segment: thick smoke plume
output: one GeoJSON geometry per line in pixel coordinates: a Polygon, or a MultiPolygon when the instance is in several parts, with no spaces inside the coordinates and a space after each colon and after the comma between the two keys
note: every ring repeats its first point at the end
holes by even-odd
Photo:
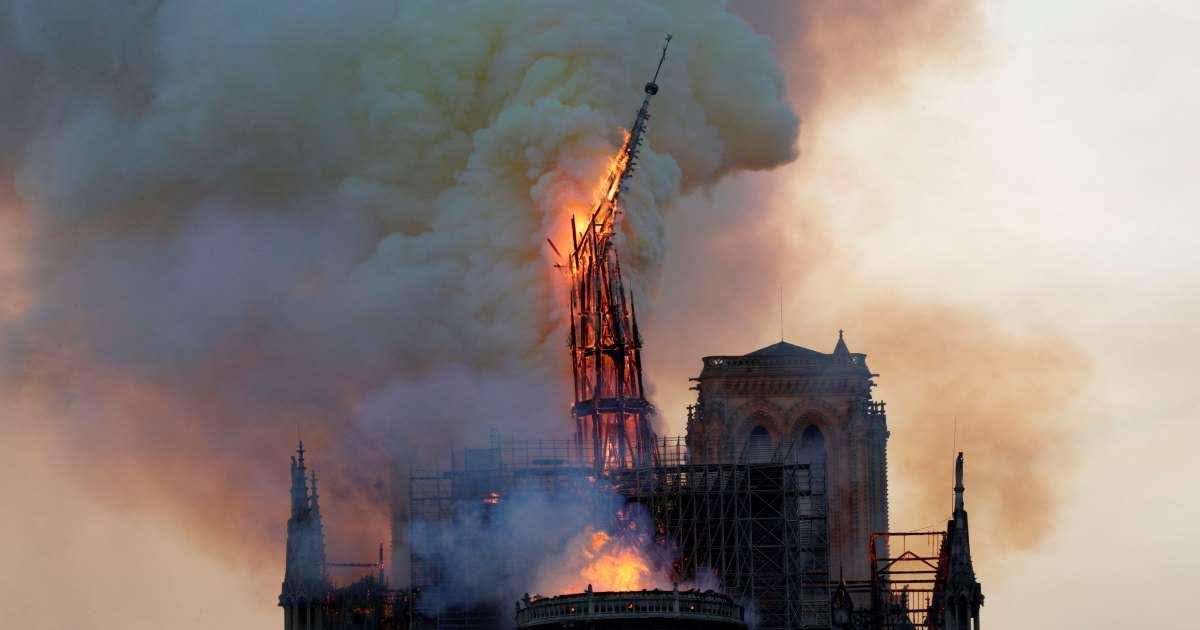
{"type": "Polygon", "coordinates": [[[716,1],[522,2],[265,1],[93,3],[11,0],[0,4],[0,187],[5,243],[19,249],[0,262],[4,318],[0,368],[6,394],[32,409],[102,499],[123,508],[164,511],[207,548],[244,561],[249,552],[274,577],[285,506],[286,454],[299,431],[321,476],[334,560],[368,557],[375,541],[387,537],[390,467],[444,460],[447,451],[493,426],[510,433],[557,435],[567,433],[562,280],[553,273],[546,235],[563,244],[570,213],[590,206],[597,181],[635,110],[665,33],[675,34],[645,152],[622,216],[622,254],[641,291],[652,284],[663,250],[663,222],[675,199],[739,170],[769,168],[794,158],[798,123],[767,40],[716,1]]]}

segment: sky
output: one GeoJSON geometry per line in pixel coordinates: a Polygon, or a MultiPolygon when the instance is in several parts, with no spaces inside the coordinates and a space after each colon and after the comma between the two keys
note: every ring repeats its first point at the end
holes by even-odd
{"type": "Polygon", "coordinates": [[[995,63],[972,78],[928,76],[917,82],[904,106],[861,113],[847,124],[849,152],[911,144],[922,146],[921,192],[896,178],[873,177],[904,210],[904,217],[860,241],[868,272],[928,292],[951,292],[1008,320],[1028,326],[1057,326],[1092,357],[1093,377],[1070,410],[1084,427],[1079,469],[1061,482],[1067,489],[1061,523],[1037,551],[1006,557],[1002,580],[990,584],[988,622],[1005,627],[1184,627],[1188,622],[1158,607],[1091,605],[1100,602],[1184,601],[1188,587],[1200,582],[1200,550],[1192,533],[1200,513],[1195,487],[1200,475],[1187,461],[1198,436],[1197,392],[1189,383],[1200,342],[1200,243],[1196,213],[1200,192],[1193,168],[1200,130],[1192,114],[1200,100],[1200,57],[1192,33],[1200,20],[1200,9],[1189,3],[1071,3],[1035,5],[988,5],[988,27],[995,40],[995,63]],[[906,251],[901,259],[868,253],[906,251]]]}
{"type": "MultiPolygon", "coordinates": [[[[1008,518],[988,506],[972,511],[973,532],[1026,519],[1038,535],[995,547],[978,544],[976,557],[987,600],[983,616],[991,628],[1185,628],[1185,619],[1164,602],[1183,602],[1200,579],[1200,545],[1192,534],[1200,516],[1199,473],[1188,465],[1200,433],[1191,361],[1200,351],[1200,179],[1195,177],[1195,148],[1200,145],[1200,42],[1194,38],[1200,10],[1187,2],[1000,2],[981,5],[979,45],[960,64],[933,57],[915,62],[889,90],[869,91],[803,118],[799,161],[769,173],[750,173],[678,201],[728,213],[730,203],[761,204],[778,241],[771,255],[729,248],[711,264],[752,273],[759,265],[772,265],[771,283],[747,283],[749,309],[721,311],[723,331],[704,346],[673,328],[665,314],[648,323],[647,356],[661,363],[655,401],[665,410],[678,409],[691,398],[683,378],[698,369],[695,347],[707,354],[746,352],[779,339],[778,291],[784,289],[784,337],[826,351],[844,325],[851,348],[899,368],[906,364],[869,340],[885,337],[874,322],[900,314],[844,309],[839,304],[869,304],[871,296],[900,296],[981,314],[989,324],[1014,335],[1052,335],[1085,357],[1086,369],[1054,411],[1063,418],[1045,433],[1045,456],[1069,460],[1069,465],[1040,467],[1056,494],[1053,516],[1008,518]]],[[[34,628],[265,627],[279,623],[272,584],[237,558],[213,552],[198,529],[178,514],[146,513],[121,504],[121,488],[81,482],[63,471],[79,469],[78,452],[60,450],[50,437],[9,427],[0,454],[19,474],[0,475],[0,492],[17,518],[1,521],[0,615],[34,628]],[[60,592],[72,592],[71,606],[61,605],[60,592]]],[[[929,512],[905,506],[936,478],[905,474],[905,445],[927,437],[945,451],[947,505],[953,446],[967,451],[967,507],[985,489],[972,486],[972,464],[989,467],[989,481],[1001,485],[1003,469],[1027,466],[1022,460],[1000,461],[977,417],[959,416],[956,444],[946,444],[956,411],[925,425],[894,402],[889,409],[893,438],[893,528],[928,526],[929,512]],[[933,426],[940,435],[914,435],[933,426]]],[[[687,277],[687,238],[720,239],[720,233],[681,237],[667,251],[659,300],[728,292],[687,277]]],[[[920,383],[920,374],[897,375],[874,361],[883,400],[906,401],[897,383],[920,383]]],[[[668,216],[667,237],[707,218],[704,212],[668,216]]],[[[666,411],[665,423],[678,428],[681,418],[666,411]]]]}

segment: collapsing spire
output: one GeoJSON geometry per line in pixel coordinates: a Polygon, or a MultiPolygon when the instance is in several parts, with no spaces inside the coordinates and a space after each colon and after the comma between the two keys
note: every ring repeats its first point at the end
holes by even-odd
{"type": "Polygon", "coordinates": [[[641,341],[632,302],[624,287],[617,250],[613,241],[619,198],[635,168],[648,122],[650,100],[660,91],[657,82],[671,38],[668,34],[653,78],[644,87],[645,95],[624,144],[611,169],[601,197],[587,224],[580,230],[572,218],[573,249],[570,257],[571,285],[570,299],[571,327],[569,335],[575,388],[575,401],[572,410],[577,426],[576,441],[582,457],[590,459],[597,473],[616,468],[649,466],[654,462],[654,435],[649,423],[654,411],[644,395],[641,359],[641,341]]]}

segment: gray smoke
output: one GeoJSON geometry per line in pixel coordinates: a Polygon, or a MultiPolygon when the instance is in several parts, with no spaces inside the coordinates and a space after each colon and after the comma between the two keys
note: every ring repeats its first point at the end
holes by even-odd
{"type": "Polygon", "coordinates": [[[60,0],[0,1],[0,238],[1,384],[35,413],[80,468],[83,481],[117,489],[121,505],[163,512],[187,523],[209,549],[232,557],[278,549],[286,486],[286,456],[298,429],[310,444],[331,522],[332,556],[366,555],[388,532],[389,476],[394,462],[430,461],[491,426],[515,434],[567,432],[562,279],[554,274],[547,234],[562,244],[570,214],[590,206],[597,183],[635,110],[665,33],[675,34],[645,153],[621,220],[621,252],[639,293],[652,285],[663,250],[663,220],[675,199],[741,169],[766,169],[794,158],[797,123],[767,41],[717,2],[585,1],[335,2],[304,0],[94,3],[60,0]]]}
{"type": "Polygon", "coordinates": [[[579,479],[569,491],[526,488],[495,496],[494,502],[462,502],[457,504],[452,522],[415,519],[410,523],[414,547],[425,560],[437,567],[440,580],[436,591],[422,594],[428,601],[446,604],[470,604],[482,601],[513,602],[525,593],[552,595],[584,591],[590,584],[597,590],[614,590],[622,584],[637,584],[628,588],[671,588],[670,565],[675,556],[672,548],[652,539],[654,528],[648,513],[636,505],[624,506],[620,496],[579,479]],[[618,560],[632,557],[642,562],[643,571],[617,575],[604,569],[616,568],[618,560]],[[593,535],[604,536],[604,544],[595,544],[593,535]]]}

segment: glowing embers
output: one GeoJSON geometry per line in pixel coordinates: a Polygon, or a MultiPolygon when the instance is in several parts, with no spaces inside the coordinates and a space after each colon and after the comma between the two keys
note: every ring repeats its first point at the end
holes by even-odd
{"type": "MultiPolygon", "coordinates": [[[[598,197],[605,203],[615,203],[616,199],[619,194],[622,181],[626,176],[627,172],[631,165],[630,146],[631,135],[628,131],[624,131],[621,149],[610,161],[605,180],[606,185],[600,189],[598,197]]],[[[611,234],[612,225],[610,221],[608,234],[611,234]]]]}

